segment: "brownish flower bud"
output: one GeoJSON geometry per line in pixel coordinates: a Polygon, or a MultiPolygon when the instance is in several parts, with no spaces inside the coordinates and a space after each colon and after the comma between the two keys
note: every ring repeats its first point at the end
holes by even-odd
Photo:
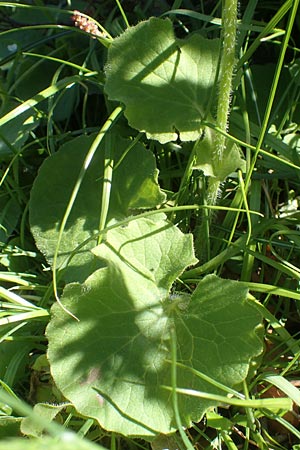
{"type": "Polygon", "coordinates": [[[72,22],[73,21],[75,26],[82,30],[91,35],[91,37],[95,39],[97,36],[104,37],[105,37],[104,33],[101,32],[98,27],[95,21],[92,19],[87,18],[80,13],[79,11],[75,10],[71,18],[72,22]]]}

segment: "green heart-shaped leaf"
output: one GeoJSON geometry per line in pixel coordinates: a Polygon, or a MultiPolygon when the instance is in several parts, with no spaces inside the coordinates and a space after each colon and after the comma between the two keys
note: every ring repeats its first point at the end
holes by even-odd
{"type": "Polygon", "coordinates": [[[208,40],[197,33],[183,40],[175,38],[171,21],[156,18],[152,18],[126,30],[120,37],[116,38],[109,48],[106,72],[107,80],[104,88],[110,99],[123,102],[126,107],[125,114],[131,126],[145,132],[149,138],[156,139],[162,143],[176,140],[179,136],[182,141],[196,140],[201,133],[202,125],[202,120],[207,110],[216,76],[216,72],[218,64],[219,40],[208,40]]]}
{"type": "MultiPolygon", "coordinates": [[[[182,234],[175,226],[171,225],[160,214],[147,219],[141,218],[129,223],[125,228],[111,230],[107,235],[106,241],[93,250],[95,254],[106,260],[108,267],[98,270],[82,284],[71,284],[66,287],[63,296],[64,306],[78,317],[79,323],[68,315],[56,303],[52,309],[53,316],[47,328],[49,343],[48,355],[52,373],[56,384],[66,398],[70,400],[81,414],[95,418],[105,429],[128,435],[152,436],[160,433],[169,434],[177,429],[171,397],[171,330],[175,330],[177,337],[177,373],[178,387],[189,388],[210,393],[227,395],[220,388],[198,376],[193,369],[197,370],[209,377],[230,387],[237,385],[246,378],[251,360],[262,351],[261,342],[255,331],[262,317],[246,299],[247,290],[237,282],[224,280],[212,275],[205,278],[199,285],[192,296],[188,294],[170,294],[171,284],[184,268],[196,262],[193,252],[191,236],[182,234]]],[[[205,400],[185,395],[178,395],[179,408],[183,425],[190,426],[192,421],[199,421],[208,408],[216,405],[217,401],[205,400]]]]}
{"type": "MultiPolygon", "coordinates": [[[[92,236],[98,230],[101,211],[105,150],[105,145],[113,145],[111,152],[114,156],[114,167],[108,215],[108,220],[121,219],[129,215],[137,208],[154,208],[165,200],[165,196],[159,188],[157,181],[158,172],[153,154],[138,143],[128,151],[133,142],[114,135],[113,139],[103,140],[86,172],[78,194],[72,208],[59,250],[58,266],[64,265],[74,250],[75,252],[65,272],[64,277],[66,281],[82,281],[100,265],[90,251],[97,243],[97,238],[92,239],[82,248],[76,251],[77,247],[92,236]]],[[[51,265],[57,243],[60,225],[85,158],[95,138],[95,134],[88,137],[83,135],[64,144],[57,153],[45,160],[33,185],[30,202],[30,216],[31,230],[36,241],[37,246],[45,255],[51,265]]]]}

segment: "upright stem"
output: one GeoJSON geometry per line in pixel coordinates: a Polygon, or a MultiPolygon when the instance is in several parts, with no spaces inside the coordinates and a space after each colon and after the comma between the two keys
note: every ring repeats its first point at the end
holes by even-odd
{"type": "MultiPolygon", "coordinates": [[[[235,62],[236,34],[237,16],[237,0],[224,0],[222,15],[222,51],[220,65],[219,90],[216,123],[217,127],[223,131],[227,131],[228,118],[230,105],[233,73],[235,62]]],[[[203,221],[197,241],[199,242],[202,254],[200,259],[205,259],[208,255],[207,246],[204,241],[208,242],[209,237],[207,231],[209,223],[212,218],[212,213],[209,211],[203,221]]],[[[217,172],[215,177],[210,177],[208,183],[206,197],[208,205],[216,205],[222,179],[218,178],[217,172]]],[[[215,144],[215,149],[213,159],[215,169],[221,166],[226,148],[226,139],[224,135],[220,133],[216,133],[215,144]]]]}
{"type": "MultiPolygon", "coordinates": [[[[224,0],[224,3],[222,17],[222,35],[223,45],[220,66],[219,91],[216,123],[218,128],[225,132],[227,130],[228,118],[230,105],[232,84],[232,79],[235,62],[236,35],[237,15],[237,0],[224,0]]],[[[216,167],[222,163],[223,158],[226,145],[226,139],[224,135],[220,133],[216,133],[214,160],[216,167]]],[[[210,178],[208,187],[207,198],[210,205],[216,204],[219,189],[221,180],[210,178]]]]}
{"type": "MultiPolygon", "coordinates": [[[[217,111],[217,126],[223,131],[227,130],[228,117],[230,104],[232,84],[232,78],[235,61],[236,35],[237,15],[237,0],[225,0],[223,9],[222,22],[222,30],[223,46],[221,58],[220,69],[219,92],[217,111]]],[[[217,133],[216,139],[217,149],[216,154],[217,158],[222,159],[224,152],[226,138],[223,134],[217,133]]]]}

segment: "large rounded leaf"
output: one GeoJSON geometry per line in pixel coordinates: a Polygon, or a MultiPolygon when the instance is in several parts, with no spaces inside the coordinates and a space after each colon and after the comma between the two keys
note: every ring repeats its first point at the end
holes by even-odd
{"type": "MultiPolygon", "coordinates": [[[[196,375],[191,369],[195,369],[214,379],[231,387],[240,383],[247,375],[251,359],[262,351],[261,343],[256,334],[256,329],[261,319],[260,315],[246,299],[247,290],[236,282],[222,280],[214,276],[208,276],[201,282],[193,295],[170,294],[171,284],[187,265],[196,263],[193,253],[191,236],[184,235],[161,216],[150,219],[140,218],[121,229],[109,231],[106,241],[93,251],[106,260],[109,266],[95,272],[82,284],[70,284],[65,289],[63,297],[64,306],[78,317],[79,323],[64,312],[57,304],[52,307],[52,318],[47,328],[49,343],[48,357],[55,382],[66,398],[70,400],[81,414],[95,418],[105,429],[128,435],[152,436],[158,433],[167,434],[177,429],[170,392],[166,387],[171,386],[171,329],[176,330],[178,362],[184,365],[177,368],[178,387],[195,389],[215,394],[227,394],[196,375]]],[[[209,406],[217,405],[214,401],[197,399],[186,395],[179,395],[179,408],[183,425],[190,426],[192,421],[199,421],[209,406]]]]}
{"type": "MultiPolygon", "coordinates": [[[[104,162],[104,151],[105,145],[114,145],[110,152],[114,155],[115,163],[115,169],[113,173],[108,220],[126,217],[136,208],[152,208],[164,201],[165,195],[160,191],[157,181],[157,171],[153,154],[138,143],[125,154],[126,150],[132,145],[131,141],[116,136],[112,139],[104,140],[98,149],[85,175],[80,189],[68,220],[59,251],[58,264],[62,265],[76,248],[98,230],[101,211],[101,202],[103,182],[104,162]]],[[[40,170],[32,189],[30,203],[30,217],[31,229],[38,247],[45,255],[51,265],[57,242],[60,225],[85,158],[96,135],[88,136],[81,136],[68,142],[61,147],[59,151],[45,161],[40,170]]],[[[97,244],[96,237],[84,247],[77,251],[68,266],[65,275],[66,281],[82,281],[100,265],[89,250],[97,244]]]]}
{"type": "Polygon", "coordinates": [[[147,133],[147,137],[156,139],[163,143],[176,140],[179,136],[182,141],[197,140],[201,133],[202,121],[207,109],[215,80],[218,63],[219,40],[209,40],[196,33],[183,40],[175,38],[171,21],[156,18],[152,18],[147,21],[139,23],[136,27],[129,28],[119,37],[115,39],[108,51],[108,60],[106,70],[107,79],[105,89],[110,99],[121,101],[126,105],[125,114],[131,126],[147,133]]]}

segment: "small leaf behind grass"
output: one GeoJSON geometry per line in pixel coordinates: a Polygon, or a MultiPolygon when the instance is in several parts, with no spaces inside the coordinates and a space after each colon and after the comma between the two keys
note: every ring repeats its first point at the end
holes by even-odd
{"type": "MultiPolygon", "coordinates": [[[[7,437],[18,436],[20,435],[20,425],[22,418],[20,417],[8,416],[4,415],[0,415],[0,439],[1,441],[7,437]]],[[[1,407],[1,402],[0,404],[0,410],[2,414],[1,407]]],[[[0,443],[0,447],[1,449],[1,445],[0,443]]]]}
{"type": "MultiPolygon", "coordinates": [[[[215,276],[208,276],[201,282],[193,295],[170,293],[171,284],[187,266],[195,263],[191,236],[182,234],[177,228],[166,221],[164,215],[160,214],[130,222],[127,227],[112,230],[107,233],[106,241],[93,250],[96,255],[106,260],[108,267],[96,271],[83,284],[73,283],[64,288],[63,304],[79,318],[79,323],[75,321],[56,304],[52,309],[53,316],[47,329],[50,367],[56,384],[66,398],[70,400],[81,414],[94,418],[106,429],[126,435],[152,436],[158,433],[169,434],[177,429],[170,392],[171,378],[170,330],[175,327],[177,338],[177,351],[178,363],[177,372],[178,388],[189,388],[210,393],[227,395],[220,387],[213,384],[213,379],[230,387],[237,385],[246,378],[251,359],[262,351],[262,344],[255,331],[262,317],[246,299],[247,290],[236,282],[223,280],[215,276]],[[192,368],[206,374],[206,379],[199,377],[192,368]]],[[[219,402],[178,394],[179,408],[183,425],[190,426],[192,421],[198,421],[209,407],[219,402]]]]}
{"type": "Polygon", "coordinates": [[[222,160],[215,160],[214,153],[215,155],[215,150],[216,134],[213,129],[206,127],[204,137],[196,144],[195,153],[195,159],[193,167],[195,169],[202,170],[205,176],[209,176],[214,177],[221,181],[225,181],[226,177],[239,168],[245,170],[245,162],[242,158],[241,150],[236,144],[231,141],[227,140],[226,147],[222,160]]]}
{"type": "MultiPolygon", "coordinates": [[[[51,422],[60,412],[68,406],[68,404],[55,405],[44,403],[39,403],[34,406],[34,413],[45,418],[45,422],[47,421],[51,422]]],[[[43,435],[44,429],[41,425],[35,422],[29,417],[25,417],[21,424],[21,432],[25,435],[32,437],[40,437],[43,435]]]]}

